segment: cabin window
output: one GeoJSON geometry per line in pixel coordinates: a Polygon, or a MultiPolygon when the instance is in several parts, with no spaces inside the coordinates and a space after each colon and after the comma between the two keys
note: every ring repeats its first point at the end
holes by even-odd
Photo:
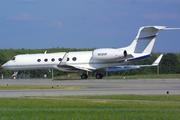
{"type": "Polygon", "coordinates": [[[62,58],[57,59],[60,61],[62,61],[62,58]]]}
{"type": "Polygon", "coordinates": [[[49,60],[47,58],[43,60],[46,62],[49,60]]]}
{"type": "Polygon", "coordinates": [[[15,60],[15,57],[14,57],[10,60],[15,60]]]}
{"type": "Polygon", "coordinates": [[[75,61],[78,59],[75,57],[73,57],[72,60],[75,61]]]}
{"type": "Polygon", "coordinates": [[[53,62],[56,60],[53,58],[50,60],[53,62]]]}
{"type": "MultiPolygon", "coordinates": [[[[60,61],[62,61],[62,58],[57,59],[60,61]]],[[[69,61],[69,58],[67,58],[67,61],[69,61]]]]}
{"type": "Polygon", "coordinates": [[[41,62],[41,59],[36,60],[39,62],[41,62]]]}

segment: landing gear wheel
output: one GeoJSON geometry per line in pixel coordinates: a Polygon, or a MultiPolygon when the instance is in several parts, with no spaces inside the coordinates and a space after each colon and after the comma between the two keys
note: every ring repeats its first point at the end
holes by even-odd
{"type": "Polygon", "coordinates": [[[82,74],[81,77],[81,79],[87,79],[88,77],[88,75],[86,74],[82,74]]]}
{"type": "Polygon", "coordinates": [[[102,79],[103,78],[102,74],[96,74],[96,79],[102,79]]]}

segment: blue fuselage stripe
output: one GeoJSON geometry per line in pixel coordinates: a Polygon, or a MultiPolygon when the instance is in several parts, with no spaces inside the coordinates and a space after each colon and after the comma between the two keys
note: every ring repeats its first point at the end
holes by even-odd
{"type": "Polygon", "coordinates": [[[147,54],[149,55],[142,56],[137,58],[129,59],[126,61],[131,61],[143,59],[151,56],[151,54],[147,54]]]}

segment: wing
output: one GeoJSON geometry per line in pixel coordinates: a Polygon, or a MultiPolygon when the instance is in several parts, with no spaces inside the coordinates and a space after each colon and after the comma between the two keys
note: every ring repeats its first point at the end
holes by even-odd
{"type": "Polygon", "coordinates": [[[62,60],[57,66],[57,67],[59,70],[68,71],[72,71],[70,72],[82,70],[87,71],[91,71],[95,68],[90,68],[84,65],[75,65],[67,64],[67,61],[69,53],[67,52],[66,52],[62,60]]]}
{"type": "Polygon", "coordinates": [[[138,69],[142,67],[156,66],[158,66],[158,65],[161,60],[163,56],[163,54],[162,54],[152,63],[154,64],[148,65],[133,65],[121,66],[117,66],[109,68],[105,68],[104,70],[108,72],[115,71],[127,70],[132,69],[138,69]]]}

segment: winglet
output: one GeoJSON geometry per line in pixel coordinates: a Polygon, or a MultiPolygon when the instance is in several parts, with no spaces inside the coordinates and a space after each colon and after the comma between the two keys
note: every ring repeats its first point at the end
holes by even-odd
{"type": "Polygon", "coordinates": [[[163,54],[162,54],[153,62],[152,66],[157,66],[161,60],[163,56],[163,54]]]}

